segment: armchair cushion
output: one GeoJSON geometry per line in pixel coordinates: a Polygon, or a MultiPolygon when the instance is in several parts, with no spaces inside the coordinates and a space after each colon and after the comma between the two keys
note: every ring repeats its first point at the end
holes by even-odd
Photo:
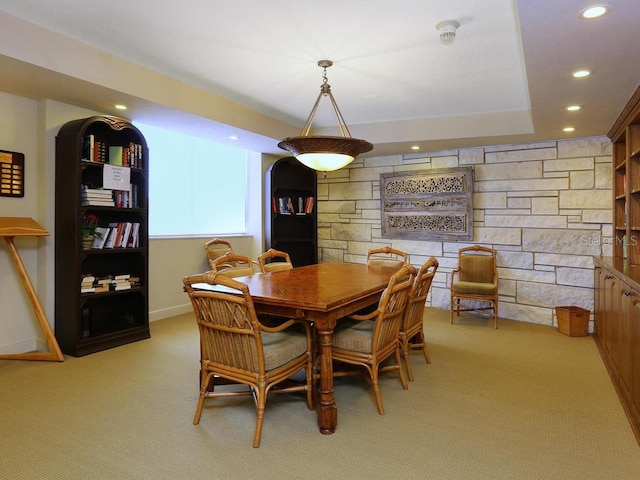
{"type": "Polygon", "coordinates": [[[295,331],[286,331],[271,333],[263,331],[261,335],[263,344],[265,366],[265,370],[269,371],[287,363],[292,359],[304,354],[307,350],[307,342],[305,336],[295,331]]]}

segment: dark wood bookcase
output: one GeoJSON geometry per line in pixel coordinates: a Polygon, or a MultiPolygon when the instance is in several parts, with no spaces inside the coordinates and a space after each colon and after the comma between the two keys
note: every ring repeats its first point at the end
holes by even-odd
{"type": "Polygon", "coordinates": [[[265,249],[272,248],[289,253],[292,262],[294,266],[308,265],[317,263],[317,218],[316,211],[317,189],[317,180],[316,171],[305,166],[293,157],[285,157],[274,162],[269,168],[266,175],[266,198],[265,202],[267,210],[265,232],[265,249]]]}
{"type": "Polygon", "coordinates": [[[96,116],[68,122],[62,126],[56,138],[55,249],[55,334],[63,353],[75,356],[81,356],[150,337],[148,317],[148,167],[149,158],[147,144],[141,132],[127,120],[111,116],[96,116]],[[131,151],[131,157],[124,160],[124,169],[116,169],[118,173],[129,173],[131,186],[129,206],[83,206],[82,185],[100,189],[110,168],[104,168],[109,162],[109,146],[131,151]],[[100,226],[121,223],[139,223],[137,246],[95,249],[83,247],[81,240],[82,221],[86,215],[95,215],[100,226]],[[130,289],[105,291],[97,293],[81,293],[81,280],[86,274],[105,279],[106,277],[127,274],[139,279],[130,289]]]}
{"type": "Polygon", "coordinates": [[[613,143],[613,248],[613,257],[626,259],[629,265],[640,265],[640,86],[633,95],[610,130],[608,134],[613,143]]]}

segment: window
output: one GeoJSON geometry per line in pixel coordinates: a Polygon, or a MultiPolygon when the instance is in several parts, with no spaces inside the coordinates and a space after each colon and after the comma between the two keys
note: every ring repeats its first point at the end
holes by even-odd
{"type": "Polygon", "coordinates": [[[211,236],[231,234],[243,234],[246,230],[246,211],[248,151],[238,148],[148,125],[136,124],[145,136],[150,151],[149,176],[149,235],[154,236],[211,236]]]}

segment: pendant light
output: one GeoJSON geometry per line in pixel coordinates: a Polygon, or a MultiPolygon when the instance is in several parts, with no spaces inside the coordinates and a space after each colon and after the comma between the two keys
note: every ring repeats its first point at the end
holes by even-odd
{"type": "Polygon", "coordinates": [[[348,128],[331,92],[326,71],[328,67],[332,66],[333,62],[329,60],[320,60],[317,65],[323,68],[323,82],[320,88],[320,92],[299,137],[288,137],[277,143],[279,147],[290,152],[303,164],[313,169],[326,172],[340,169],[352,162],[359,154],[367,152],[373,149],[373,145],[369,142],[360,139],[352,138],[348,128]],[[309,135],[311,125],[322,97],[329,97],[338,121],[338,127],[342,136],[315,136],[309,135]]]}

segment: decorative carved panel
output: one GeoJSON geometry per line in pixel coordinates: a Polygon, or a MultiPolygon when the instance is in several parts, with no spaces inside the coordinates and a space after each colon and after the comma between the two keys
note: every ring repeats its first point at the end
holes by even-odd
{"type": "Polygon", "coordinates": [[[473,236],[473,167],[459,167],[457,168],[423,170],[380,174],[381,219],[382,237],[393,238],[427,240],[471,240],[473,236]]]}

